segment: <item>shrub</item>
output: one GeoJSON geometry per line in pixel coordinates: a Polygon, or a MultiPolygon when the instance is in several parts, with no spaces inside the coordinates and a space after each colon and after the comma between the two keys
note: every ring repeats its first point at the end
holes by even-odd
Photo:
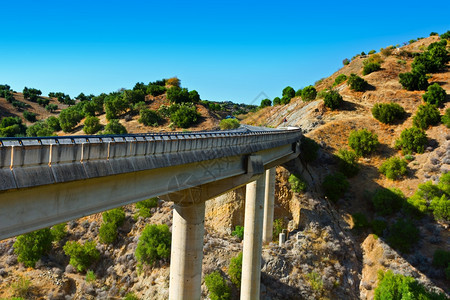
{"type": "Polygon", "coordinates": [[[428,208],[427,201],[416,193],[417,194],[415,194],[408,198],[404,204],[404,208],[405,212],[411,216],[419,218],[423,217],[423,216],[428,210],[428,208]]]}
{"type": "Polygon", "coordinates": [[[157,260],[165,258],[169,258],[170,254],[171,240],[171,231],[170,233],[169,228],[165,223],[160,225],[147,225],[142,232],[141,236],[138,243],[135,254],[138,262],[142,265],[143,263],[151,265],[157,260]]]}
{"type": "Polygon", "coordinates": [[[373,107],[371,111],[374,118],[383,123],[388,124],[392,124],[397,120],[404,118],[406,114],[406,113],[402,106],[399,105],[395,103],[376,103],[373,107]]]}
{"type": "Polygon", "coordinates": [[[393,273],[392,270],[388,270],[387,272],[379,271],[378,276],[379,281],[378,286],[375,290],[374,299],[377,300],[383,300],[388,299],[392,300],[411,299],[442,299],[442,300],[446,299],[446,296],[442,294],[437,294],[432,292],[428,292],[423,285],[419,284],[416,280],[411,277],[393,273]]]}
{"type": "Polygon", "coordinates": [[[327,175],[324,179],[322,186],[326,196],[332,201],[335,202],[341,198],[349,188],[349,183],[346,178],[344,174],[338,172],[338,173],[333,174],[331,175],[327,175]]]}
{"type": "Polygon", "coordinates": [[[380,173],[384,174],[388,179],[395,180],[401,178],[405,173],[406,175],[407,167],[407,161],[398,157],[392,157],[388,159],[380,166],[379,171],[381,172],[380,173]]]}
{"type": "Polygon", "coordinates": [[[427,77],[423,72],[412,71],[414,72],[399,73],[399,81],[400,83],[403,87],[404,88],[409,91],[420,90],[426,90],[428,86],[428,82],[427,77]]]}
{"type": "Polygon", "coordinates": [[[28,297],[32,287],[32,283],[30,279],[26,278],[27,277],[20,276],[20,277],[16,282],[12,283],[11,284],[12,293],[15,297],[11,299],[14,300],[21,300],[28,299],[28,297]]]}
{"type": "Polygon", "coordinates": [[[343,101],[343,99],[341,95],[336,91],[334,91],[332,90],[325,94],[324,101],[325,106],[333,110],[339,107],[343,101]]]}
{"type": "Polygon", "coordinates": [[[378,236],[382,236],[384,231],[387,227],[387,225],[386,221],[378,219],[376,219],[372,221],[370,225],[375,235],[376,234],[378,236]]]}
{"type": "Polygon", "coordinates": [[[440,198],[436,197],[432,200],[430,204],[430,208],[433,212],[434,217],[438,220],[441,220],[450,221],[450,199],[448,195],[447,194],[443,194],[440,198]]]}
{"type": "Polygon", "coordinates": [[[36,117],[36,113],[31,112],[27,111],[24,111],[23,114],[24,118],[28,121],[31,122],[35,122],[37,121],[36,117]]]}
{"type": "Polygon", "coordinates": [[[109,122],[105,127],[103,134],[107,135],[110,134],[126,134],[127,132],[126,128],[121,124],[120,124],[118,119],[111,119],[113,120],[109,120],[109,122]]]}
{"type": "Polygon", "coordinates": [[[285,96],[290,99],[294,97],[295,97],[295,91],[292,87],[288,86],[287,87],[283,89],[282,94],[283,98],[285,96]]]}
{"type": "Polygon", "coordinates": [[[260,108],[264,108],[272,105],[272,101],[269,99],[264,99],[261,101],[260,108]]]}
{"type": "Polygon", "coordinates": [[[104,104],[106,116],[107,119],[110,120],[118,118],[118,116],[122,114],[130,107],[130,103],[121,95],[108,95],[104,100],[104,104]]]}
{"type": "Polygon", "coordinates": [[[442,249],[438,249],[434,252],[432,264],[437,267],[442,267],[446,268],[450,263],[450,251],[447,251],[442,249]]]}
{"type": "Polygon", "coordinates": [[[305,101],[310,101],[315,99],[317,95],[317,91],[316,91],[315,87],[310,85],[304,88],[303,87],[302,94],[302,100],[305,101]]]}
{"type": "Polygon", "coordinates": [[[151,95],[154,96],[158,96],[164,94],[166,92],[166,88],[164,86],[156,85],[149,85],[146,90],[146,93],[151,95]]]}
{"type": "Polygon", "coordinates": [[[386,56],[386,57],[391,55],[394,48],[391,46],[388,47],[380,49],[381,54],[385,56],[386,56]]]}
{"type": "Polygon", "coordinates": [[[281,233],[282,233],[286,226],[284,219],[280,218],[276,219],[275,218],[273,225],[273,240],[278,240],[280,232],[281,233]]]}
{"type": "Polygon", "coordinates": [[[450,172],[448,172],[446,173],[441,175],[441,176],[439,179],[438,188],[443,192],[449,195],[450,195],[450,172]]]}
{"type": "Polygon", "coordinates": [[[311,286],[312,289],[317,292],[322,293],[323,287],[323,280],[319,274],[317,272],[313,271],[312,272],[307,274],[308,281],[311,286]]]}
{"type": "Polygon", "coordinates": [[[397,148],[401,148],[404,154],[409,154],[413,152],[422,153],[424,152],[425,145],[427,144],[427,137],[426,133],[422,130],[416,127],[411,128],[403,130],[398,140],[396,140],[395,144],[397,148]]]}
{"type": "Polygon", "coordinates": [[[168,99],[172,102],[175,103],[179,104],[187,102],[189,102],[189,93],[187,89],[185,88],[181,88],[177,86],[173,86],[168,89],[166,94],[168,99]]]}
{"type": "Polygon", "coordinates": [[[123,100],[130,104],[133,104],[146,101],[145,100],[145,95],[144,91],[137,89],[139,90],[125,90],[123,93],[123,100]]]}
{"type": "Polygon", "coordinates": [[[169,85],[177,87],[179,87],[181,82],[179,81],[181,80],[176,77],[172,77],[174,78],[170,78],[166,80],[166,84],[169,85]]]}
{"type": "Polygon", "coordinates": [[[226,300],[231,299],[230,289],[226,282],[219,272],[215,271],[205,276],[204,280],[205,280],[206,287],[208,288],[209,294],[211,300],[226,300]]]}
{"type": "Polygon", "coordinates": [[[369,224],[366,217],[363,213],[354,213],[356,214],[352,214],[352,219],[354,224],[353,228],[355,229],[359,229],[366,228],[369,224]]]}
{"type": "Polygon", "coordinates": [[[347,76],[345,74],[342,74],[338,75],[335,79],[334,84],[333,82],[333,86],[339,85],[340,84],[346,80],[347,80],[347,76]]]}
{"type": "Polygon", "coordinates": [[[236,285],[239,288],[241,285],[242,265],[242,261],[243,255],[241,251],[236,257],[231,258],[230,263],[228,270],[228,274],[232,283],[236,285]]]}
{"type": "Polygon", "coordinates": [[[52,241],[52,236],[51,232],[49,228],[45,228],[40,230],[39,230],[22,235],[18,236],[16,241],[14,244],[14,252],[18,255],[17,260],[22,263],[27,267],[34,267],[36,262],[45,254],[51,249],[52,241]]]}
{"type": "Polygon", "coordinates": [[[281,99],[279,97],[275,97],[273,100],[273,105],[276,106],[277,105],[281,105],[282,103],[281,104],[281,99]]]}
{"type": "Polygon", "coordinates": [[[94,134],[98,132],[101,128],[103,126],[101,126],[99,118],[98,118],[94,116],[87,116],[84,122],[84,124],[83,131],[87,134],[94,134]]]}
{"type": "Polygon", "coordinates": [[[301,88],[299,89],[295,92],[295,97],[301,97],[302,93],[302,89],[301,88]]]}
{"type": "Polygon", "coordinates": [[[70,260],[69,262],[72,266],[76,268],[78,272],[82,272],[86,270],[89,266],[100,258],[100,252],[96,248],[96,243],[93,241],[89,241],[82,245],[78,242],[74,241],[70,241],[64,245],[63,249],[66,255],[70,256],[70,260]]]}
{"type": "Polygon", "coordinates": [[[103,212],[102,217],[104,223],[112,223],[118,226],[122,226],[125,220],[125,213],[123,208],[121,207],[107,211],[103,212]]]}
{"type": "Polygon", "coordinates": [[[314,140],[309,138],[305,136],[302,136],[300,147],[300,152],[301,158],[302,158],[307,162],[311,162],[315,160],[317,158],[318,154],[319,145],[314,140]]]}
{"type": "Polygon", "coordinates": [[[350,62],[351,61],[347,58],[345,58],[342,63],[343,63],[344,66],[349,64],[350,62]]]}
{"type": "Polygon", "coordinates": [[[183,128],[187,128],[196,123],[200,115],[197,111],[195,105],[191,104],[182,104],[176,107],[178,108],[172,113],[171,114],[170,118],[171,122],[173,122],[175,126],[183,128]]]}
{"type": "Polygon", "coordinates": [[[96,276],[94,272],[92,270],[88,270],[85,277],[86,282],[89,283],[94,282],[96,280],[96,276]]]}
{"type": "Polygon", "coordinates": [[[422,96],[425,102],[439,106],[445,102],[446,100],[447,94],[445,90],[437,83],[435,83],[429,86],[428,87],[427,92],[422,96]]]}
{"type": "Polygon", "coordinates": [[[116,224],[112,223],[102,223],[102,224],[99,229],[99,239],[101,243],[108,244],[112,244],[117,238],[118,234],[117,230],[118,228],[116,224]]]}
{"type": "Polygon", "coordinates": [[[355,152],[350,150],[340,149],[338,152],[337,156],[339,159],[338,163],[339,171],[348,177],[352,177],[356,175],[358,173],[359,169],[357,161],[358,160],[358,156],[355,152]]]}
{"type": "Polygon", "coordinates": [[[379,144],[378,138],[377,134],[371,132],[366,129],[362,129],[357,131],[351,131],[349,136],[348,141],[349,146],[353,149],[358,156],[364,156],[371,153],[375,151],[379,144]]]}
{"type": "Polygon", "coordinates": [[[158,198],[156,197],[154,197],[149,199],[141,201],[136,203],[136,208],[138,211],[136,217],[142,216],[140,217],[147,218],[151,216],[151,214],[150,209],[158,206],[158,198]]]}
{"type": "Polygon", "coordinates": [[[368,83],[362,78],[352,73],[348,79],[347,82],[351,89],[355,91],[362,92],[366,90],[368,86],[368,83]]]}
{"type": "Polygon", "coordinates": [[[427,103],[423,105],[420,105],[417,111],[415,116],[413,118],[413,125],[421,129],[425,130],[431,125],[437,125],[440,121],[441,117],[439,111],[436,106],[427,103]]]}
{"type": "Polygon", "coordinates": [[[236,236],[237,237],[241,240],[243,240],[244,234],[244,227],[239,225],[235,226],[235,228],[231,233],[232,236],[236,236]]]}
{"type": "Polygon", "coordinates": [[[440,35],[440,38],[444,40],[445,39],[450,39],[450,30],[448,30],[448,31],[440,35]]]}
{"type": "Polygon", "coordinates": [[[233,118],[229,118],[231,119],[222,119],[219,124],[221,130],[226,130],[235,129],[241,126],[238,120],[233,118]]]}
{"type": "Polygon", "coordinates": [[[402,205],[405,200],[403,193],[399,189],[395,188],[388,189],[384,188],[380,189],[376,190],[372,197],[372,202],[374,206],[376,212],[380,215],[389,215],[401,209],[402,205]]]}
{"type": "Polygon", "coordinates": [[[189,102],[196,103],[197,103],[201,100],[200,97],[199,93],[195,90],[193,90],[189,92],[189,102]]]}
{"type": "Polygon", "coordinates": [[[292,98],[290,98],[287,96],[283,96],[280,100],[280,104],[286,105],[289,104],[292,98]]]}
{"type": "Polygon", "coordinates": [[[139,123],[142,123],[147,126],[158,126],[160,121],[161,121],[161,117],[160,116],[156,111],[148,109],[145,108],[145,109],[140,110],[140,114],[139,123]]]}
{"type": "Polygon", "coordinates": [[[447,108],[445,111],[444,115],[441,118],[441,122],[448,128],[450,128],[450,108],[447,108]]]}
{"type": "Polygon", "coordinates": [[[373,72],[381,70],[381,64],[379,63],[374,62],[371,62],[364,64],[363,71],[363,75],[367,75],[373,72]]]}
{"type": "Polygon", "coordinates": [[[291,174],[289,178],[289,182],[292,190],[293,192],[298,193],[305,192],[307,187],[307,186],[306,182],[302,179],[300,175],[295,174],[291,174]]]}
{"type": "Polygon", "coordinates": [[[124,300],[139,300],[139,299],[137,296],[136,297],[134,293],[130,292],[131,293],[127,293],[123,299],[124,300]]]}
{"type": "Polygon", "coordinates": [[[427,50],[420,54],[416,56],[412,64],[413,71],[421,71],[425,74],[426,73],[433,73],[445,68],[445,65],[450,61],[450,57],[446,49],[447,41],[442,39],[441,41],[433,43],[428,46],[427,50]]]}
{"type": "Polygon", "coordinates": [[[58,242],[64,238],[67,234],[66,225],[68,224],[64,223],[59,223],[61,224],[54,225],[50,230],[52,238],[52,240],[58,242]]]}
{"type": "Polygon", "coordinates": [[[59,117],[59,122],[61,127],[64,132],[69,132],[73,130],[76,125],[80,122],[83,117],[83,115],[77,110],[76,109],[71,107],[72,108],[63,109],[60,114],[59,117]]]}
{"type": "Polygon", "coordinates": [[[50,128],[46,122],[39,121],[34,124],[30,126],[26,129],[26,135],[30,137],[45,136],[52,136],[54,131],[50,128]]]}
{"type": "Polygon", "coordinates": [[[389,234],[387,238],[387,242],[394,248],[399,250],[403,252],[409,252],[411,248],[419,239],[419,231],[415,225],[411,221],[407,220],[400,219],[389,228],[389,234]]]}

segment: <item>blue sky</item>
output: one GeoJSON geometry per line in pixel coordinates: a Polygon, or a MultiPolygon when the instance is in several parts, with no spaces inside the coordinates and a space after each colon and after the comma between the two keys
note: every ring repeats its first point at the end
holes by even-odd
{"type": "Polygon", "coordinates": [[[176,76],[181,79],[182,86],[197,90],[203,99],[244,103],[260,102],[262,93],[272,99],[281,94],[281,90],[288,85],[298,89],[330,75],[342,66],[342,60],[361,52],[402,43],[418,37],[427,37],[432,30],[441,34],[450,29],[450,1],[419,2],[415,1],[230,1],[78,1],[60,0],[56,1],[1,1],[0,23],[2,30],[0,41],[0,84],[6,83],[19,92],[26,86],[41,89],[45,95],[52,91],[61,91],[76,97],[80,92],[98,94],[133,87],[136,82],[146,82],[176,76]]]}

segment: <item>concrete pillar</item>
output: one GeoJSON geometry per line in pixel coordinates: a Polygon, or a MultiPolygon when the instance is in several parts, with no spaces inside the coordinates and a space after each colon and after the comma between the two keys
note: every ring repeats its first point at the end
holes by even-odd
{"type": "Polygon", "coordinates": [[[274,206],[275,180],[276,172],[275,167],[270,169],[266,170],[265,177],[265,189],[264,208],[263,231],[263,244],[268,244],[272,241],[273,237],[273,228],[274,206]]]}
{"type": "Polygon", "coordinates": [[[173,212],[172,240],[171,249],[170,276],[169,295],[169,299],[174,300],[186,299],[193,300],[201,299],[201,283],[202,267],[203,249],[204,227],[205,203],[202,202],[197,204],[190,204],[186,206],[175,204],[173,212]]]}
{"type": "Polygon", "coordinates": [[[243,257],[241,283],[241,289],[240,300],[254,300],[259,299],[260,295],[261,260],[262,248],[262,235],[264,206],[265,178],[266,177],[262,176],[254,182],[247,184],[246,191],[245,216],[244,227],[244,236],[243,257]]]}

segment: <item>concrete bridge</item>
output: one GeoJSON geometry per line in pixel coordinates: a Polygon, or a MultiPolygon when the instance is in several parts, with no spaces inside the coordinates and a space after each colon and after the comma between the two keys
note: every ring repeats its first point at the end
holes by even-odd
{"type": "Polygon", "coordinates": [[[0,240],[81,217],[157,196],[174,202],[169,295],[170,299],[200,299],[203,249],[205,201],[242,186],[246,184],[246,194],[241,299],[259,299],[262,244],[272,240],[275,167],[297,157],[302,134],[299,128],[273,129],[246,126],[237,130],[187,133],[135,134],[116,136],[80,136],[25,138],[0,138],[0,240]]]}

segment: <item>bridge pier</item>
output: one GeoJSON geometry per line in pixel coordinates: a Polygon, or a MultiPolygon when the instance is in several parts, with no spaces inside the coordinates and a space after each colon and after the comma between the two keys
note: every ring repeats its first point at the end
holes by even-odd
{"type": "Polygon", "coordinates": [[[262,240],[265,185],[265,176],[260,176],[257,180],[247,184],[246,189],[245,217],[244,226],[244,236],[243,255],[240,299],[245,300],[254,300],[259,299],[260,295],[261,260],[262,250],[262,240]]]}
{"type": "Polygon", "coordinates": [[[191,204],[174,204],[173,217],[171,254],[169,296],[169,299],[174,300],[187,299],[201,299],[201,283],[204,231],[205,201],[199,203],[191,204]]]}
{"type": "Polygon", "coordinates": [[[265,187],[264,210],[263,233],[263,244],[269,244],[273,239],[273,228],[274,206],[275,183],[276,173],[276,168],[272,168],[265,171],[265,187]]]}

